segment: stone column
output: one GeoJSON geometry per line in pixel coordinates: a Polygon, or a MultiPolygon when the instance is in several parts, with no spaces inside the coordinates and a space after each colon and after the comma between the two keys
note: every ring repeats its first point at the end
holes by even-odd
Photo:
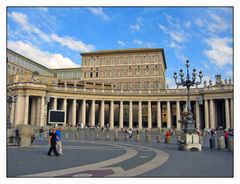
{"type": "Polygon", "coordinates": [[[40,127],[40,121],[41,107],[41,97],[37,97],[37,103],[36,116],[36,125],[39,125],[40,127]]]}
{"type": "Polygon", "coordinates": [[[196,107],[196,128],[200,129],[200,112],[199,105],[199,101],[196,101],[196,105],[195,103],[196,107]]]}
{"type": "Polygon", "coordinates": [[[86,101],[84,98],[82,102],[81,115],[81,122],[85,127],[86,123],[86,101]]]}
{"type": "Polygon", "coordinates": [[[31,125],[35,125],[36,123],[36,102],[37,102],[35,97],[32,98],[31,113],[31,122],[30,123],[31,125]]]}
{"type": "Polygon", "coordinates": [[[120,105],[119,116],[119,128],[123,128],[123,101],[120,101],[120,105]]]}
{"type": "Polygon", "coordinates": [[[215,113],[214,108],[213,99],[210,99],[210,128],[215,128],[215,114],[214,111],[215,113]]]}
{"type": "Polygon", "coordinates": [[[231,110],[230,115],[231,116],[230,118],[231,124],[230,122],[230,127],[233,128],[234,128],[234,112],[233,114],[234,110],[233,98],[231,98],[230,101],[230,112],[231,110]]]}
{"type": "Polygon", "coordinates": [[[11,109],[10,120],[12,124],[13,126],[14,124],[14,119],[15,107],[15,103],[12,103],[11,105],[11,109]]]}
{"type": "Polygon", "coordinates": [[[46,124],[46,119],[45,104],[45,97],[43,96],[41,96],[41,109],[40,114],[41,112],[40,119],[40,126],[45,126],[46,124]]]}
{"type": "Polygon", "coordinates": [[[110,123],[110,129],[113,129],[114,127],[114,101],[111,101],[110,108],[110,121],[109,119],[110,123]]]}
{"type": "Polygon", "coordinates": [[[53,110],[57,110],[57,98],[54,98],[53,106],[53,110]]]}
{"type": "Polygon", "coordinates": [[[90,124],[93,128],[95,125],[95,100],[92,100],[91,109],[91,119],[90,124]]]}
{"type": "Polygon", "coordinates": [[[180,101],[177,101],[176,104],[176,121],[177,129],[180,130],[181,128],[181,124],[178,122],[181,120],[180,113],[180,101]]]}
{"type": "Polygon", "coordinates": [[[167,128],[171,128],[171,112],[170,101],[167,101],[167,128]]]}
{"type": "Polygon", "coordinates": [[[226,124],[226,128],[230,128],[230,118],[229,113],[230,115],[229,110],[229,103],[228,99],[225,99],[225,116],[226,124]]]}
{"type": "Polygon", "coordinates": [[[208,104],[208,100],[205,100],[204,103],[205,117],[205,128],[209,128],[209,111],[208,104]]]}
{"type": "Polygon", "coordinates": [[[152,127],[152,116],[151,105],[151,101],[148,101],[148,129],[151,129],[152,127]]]}
{"type": "Polygon", "coordinates": [[[67,100],[68,99],[64,98],[63,105],[63,110],[65,111],[64,122],[64,127],[66,125],[67,111],[67,100]]]}
{"type": "Polygon", "coordinates": [[[28,119],[29,105],[29,97],[27,94],[25,97],[25,106],[24,110],[25,108],[24,115],[24,124],[27,125],[28,123],[28,119]]]}
{"type": "Polygon", "coordinates": [[[161,104],[159,100],[157,103],[157,127],[159,128],[163,127],[160,125],[162,124],[161,121],[161,104]]]}
{"type": "Polygon", "coordinates": [[[75,127],[76,125],[76,99],[73,99],[72,110],[72,127],[75,127]]]}
{"type": "Polygon", "coordinates": [[[129,101],[129,128],[133,128],[133,105],[132,101],[129,101]]]}
{"type": "Polygon", "coordinates": [[[138,111],[139,109],[138,114],[138,125],[139,129],[142,129],[142,103],[143,102],[139,101],[139,106],[138,111]]]}
{"type": "Polygon", "coordinates": [[[24,122],[23,115],[24,115],[23,111],[24,107],[24,100],[22,95],[18,95],[16,104],[15,115],[15,126],[19,124],[23,124],[24,122]]]}
{"type": "Polygon", "coordinates": [[[100,127],[104,127],[105,113],[105,103],[102,99],[101,103],[100,112],[100,127]]]}

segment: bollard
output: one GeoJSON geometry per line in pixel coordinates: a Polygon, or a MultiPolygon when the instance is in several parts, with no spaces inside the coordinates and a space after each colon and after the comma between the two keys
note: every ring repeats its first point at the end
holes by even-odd
{"type": "Polygon", "coordinates": [[[106,133],[105,141],[106,140],[110,140],[110,136],[109,133],[106,133]]]}
{"type": "Polygon", "coordinates": [[[44,138],[47,138],[47,132],[44,132],[44,138]]]}
{"type": "Polygon", "coordinates": [[[125,139],[123,140],[128,141],[129,137],[128,138],[128,134],[125,134],[125,139]]]}
{"type": "Polygon", "coordinates": [[[119,140],[119,136],[118,133],[115,133],[114,138],[115,141],[118,141],[119,140]]]}
{"type": "Polygon", "coordinates": [[[228,140],[228,151],[231,152],[233,151],[233,144],[234,146],[233,142],[233,138],[229,137],[228,140]]]}
{"type": "Polygon", "coordinates": [[[217,148],[218,150],[222,150],[225,149],[225,141],[223,136],[222,136],[218,138],[217,141],[217,148]]]}
{"type": "Polygon", "coordinates": [[[200,135],[199,138],[199,142],[202,146],[203,144],[203,136],[200,135]]]}
{"type": "Polygon", "coordinates": [[[139,142],[140,140],[140,135],[138,133],[136,136],[136,142],[139,142]]]}
{"type": "Polygon", "coordinates": [[[65,138],[67,141],[68,137],[68,132],[66,132],[65,134],[65,138]]]}
{"type": "Polygon", "coordinates": [[[100,138],[99,133],[97,131],[95,138],[97,140],[101,139],[100,138]]]}
{"type": "Polygon", "coordinates": [[[151,143],[152,142],[151,135],[146,135],[146,141],[147,143],[151,143]]]}
{"type": "Polygon", "coordinates": [[[171,142],[171,136],[167,136],[166,138],[165,136],[165,142],[166,144],[170,144],[171,142]]]}
{"type": "Polygon", "coordinates": [[[157,143],[161,143],[161,135],[157,135],[157,143]]]}
{"type": "Polygon", "coordinates": [[[79,140],[80,139],[80,135],[81,134],[77,133],[75,135],[75,140],[79,140]]]}

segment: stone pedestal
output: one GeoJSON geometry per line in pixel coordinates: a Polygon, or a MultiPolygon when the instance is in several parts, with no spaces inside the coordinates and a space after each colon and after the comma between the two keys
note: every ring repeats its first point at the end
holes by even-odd
{"type": "Polygon", "coordinates": [[[80,140],[80,134],[78,133],[75,134],[75,139],[78,140],[80,140]]]}
{"type": "Polygon", "coordinates": [[[217,141],[217,148],[218,150],[222,150],[225,149],[225,141],[223,136],[222,136],[218,138],[217,141]]]}
{"type": "Polygon", "coordinates": [[[139,142],[140,140],[140,135],[137,134],[136,137],[136,142],[139,142]]]}
{"type": "Polygon", "coordinates": [[[95,138],[97,140],[101,139],[100,138],[99,133],[97,131],[95,138]]]}
{"type": "Polygon", "coordinates": [[[171,136],[167,136],[166,138],[165,136],[165,143],[167,144],[171,144],[171,136]]]}
{"type": "Polygon", "coordinates": [[[228,143],[228,151],[232,152],[233,151],[233,147],[234,143],[233,142],[233,138],[230,138],[229,136],[228,143]]]}
{"type": "Polygon", "coordinates": [[[152,140],[151,135],[147,135],[146,138],[146,142],[148,143],[152,143],[152,140]]]}
{"type": "Polygon", "coordinates": [[[118,141],[119,140],[119,136],[118,133],[115,133],[114,138],[115,141],[118,141]]]}
{"type": "Polygon", "coordinates": [[[202,149],[202,145],[200,143],[200,139],[198,134],[185,134],[185,139],[184,150],[188,151],[191,150],[189,151],[194,151],[196,150],[201,151],[202,149]]]}
{"type": "Polygon", "coordinates": [[[31,126],[27,125],[21,125],[23,124],[19,125],[18,124],[18,128],[20,133],[21,140],[20,145],[20,147],[27,147],[32,146],[34,139],[34,132],[31,126]]]}
{"type": "Polygon", "coordinates": [[[157,143],[161,143],[161,135],[158,135],[157,138],[157,143]]]}
{"type": "Polygon", "coordinates": [[[105,140],[109,141],[110,139],[110,135],[107,131],[106,135],[105,140]]]}

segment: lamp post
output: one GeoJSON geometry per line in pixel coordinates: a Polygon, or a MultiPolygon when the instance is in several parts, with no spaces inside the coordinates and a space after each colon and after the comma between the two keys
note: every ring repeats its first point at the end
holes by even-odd
{"type": "Polygon", "coordinates": [[[184,133],[194,133],[195,131],[195,124],[194,126],[195,121],[193,119],[193,113],[191,112],[190,95],[190,87],[196,85],[200,85],[202,81],[202,77],[203,77],[202,71],[199,71],[199,77],[200,81],[196,81],[197,77],[197,70],[195,69],[193,69],[192,78],[190,77],[189,68],[190,65],[188,60],[186,60],[186,64],[185,65],[187,68],[187,74],[185,78],[184,77],[184,73],[182,69],[180,70],[179,74],[180,78],[180,82],[177,81],[178,76],[176,72],[174,72],[174,76],[173,77],[178,88],[178,86],[188,87],[187,88],[187,112],[182,122],[183,126],[182,128],[184,133]]]}
{"type": "Polygon", "coordinates": [[[13,94],[14,93],[10,90],[8,90],[7,101],[9,108],[9,110],[7,118],[7,128],[11,128],[12,123],[10,119],[12,107],[12,103],[16,103],[17,99],[17,96],[13,94]]]}

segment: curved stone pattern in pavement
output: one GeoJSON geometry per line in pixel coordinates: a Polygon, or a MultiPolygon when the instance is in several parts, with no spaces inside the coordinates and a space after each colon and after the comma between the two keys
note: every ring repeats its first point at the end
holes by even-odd
{"type": "Polygon", "coordinates": [[[131,177],[139,175],[149,171],[156,168],[160,166],[168,160],[169,156],[167,153],[160,150],[155,149],[138,145],[120,144],[107,144],[110,145],[115,146],[127,150],[123,155],[107,160],[91,164],[59,170],[28,175],[23,176],[26,177],[131,177]],[[143,150],[154,152],[154,157],[147,161],[141,164],[129,169],[124,169],[120,166],[114,167],[111,165],[127,162],[137,156],[140,149],[143,150]]]}

